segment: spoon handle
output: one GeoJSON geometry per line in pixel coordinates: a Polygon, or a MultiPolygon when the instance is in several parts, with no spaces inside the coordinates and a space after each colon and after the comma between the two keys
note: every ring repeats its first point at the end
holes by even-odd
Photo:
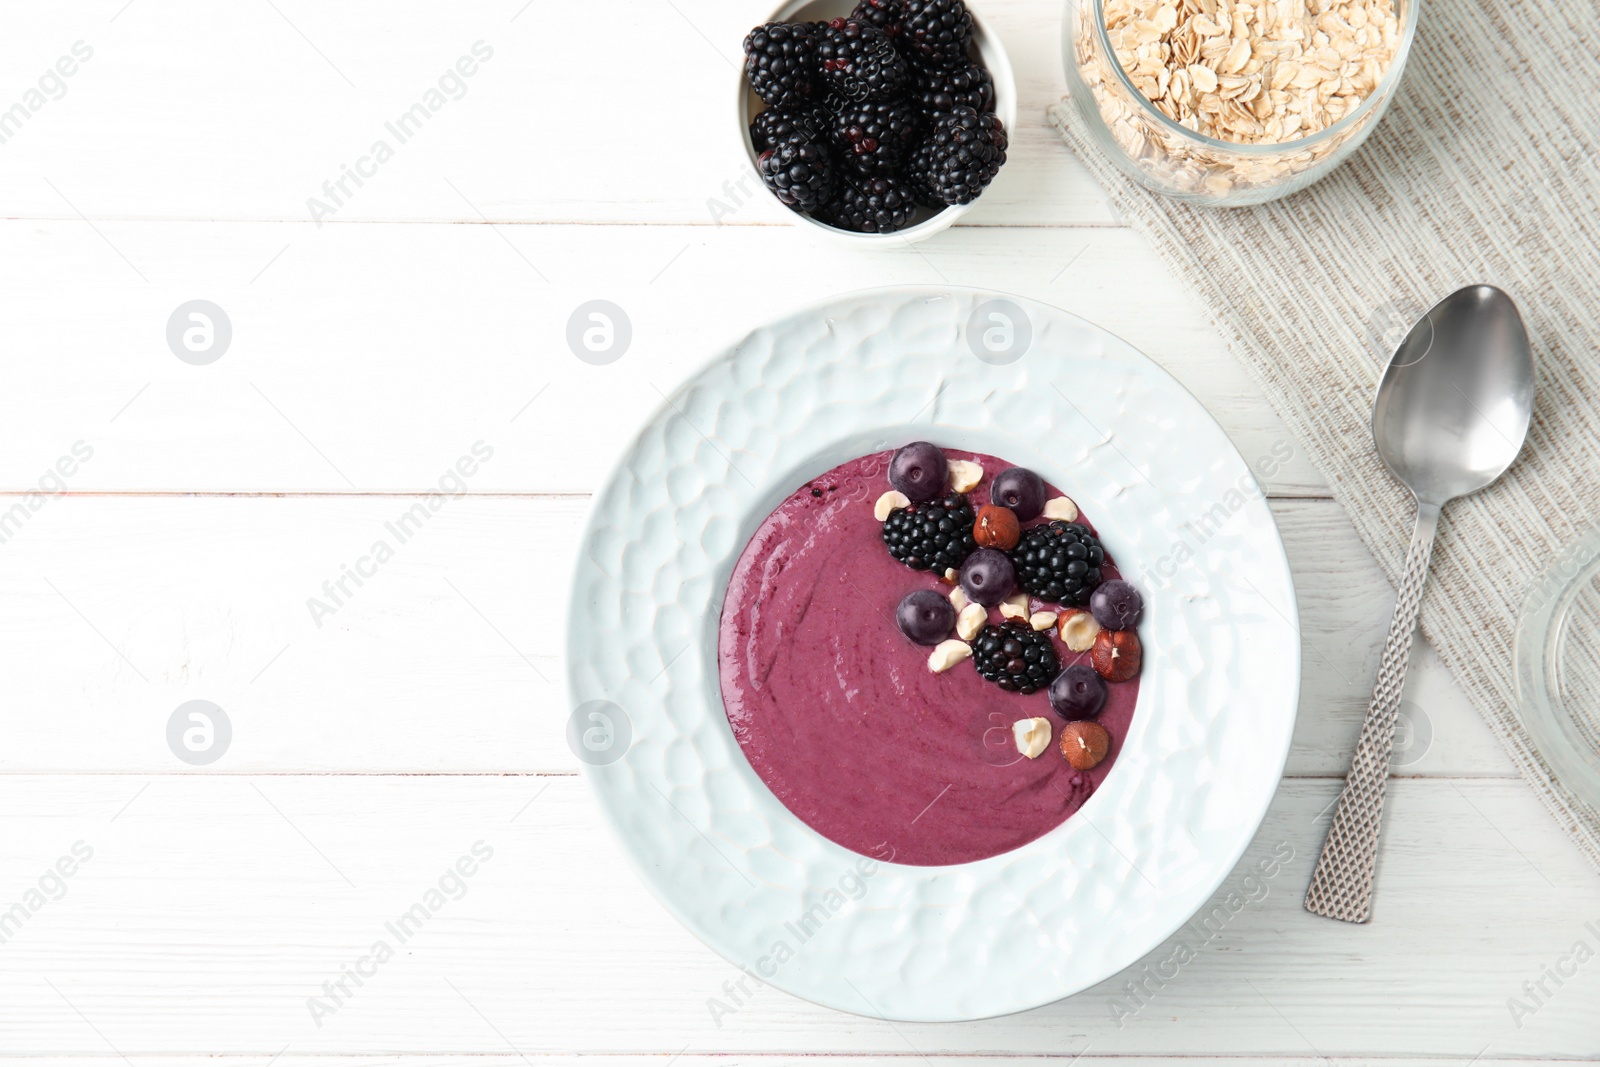
{"type": "Polygon", "coordinates": [[[1304,901],[1305,909],[1315,914],[1347,922],[1362,923],[1369,921],[1380,828],[1399,705],[1441,507],[1436,504],[1418,502],[1418,516],[1385,645],[1378,680],[1332,823],[1304,901]]]}

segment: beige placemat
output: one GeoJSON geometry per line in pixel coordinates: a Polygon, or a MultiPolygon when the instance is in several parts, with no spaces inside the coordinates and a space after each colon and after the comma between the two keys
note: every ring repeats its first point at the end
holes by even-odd
{"type": "Polygon", "coordinates": [[[1422,628],[1549,809],[1591,861],[1600,867],[1600,812],[1561,787],[1514,718],[1511,650],[1517,612],[1531,583],[1585,522],[1600,497],[1600,57],[1600,11],[1593,0],[1425,0],[1418,35],[1396,102],[1364,148],[1334,174],[1300,194],[1255,209],[1199,209],[1155,196],[1132,183],[1087,141],[1070,100],[1050,110],[1051,119],[1124,215],[1196,291],[1225,336],[1302,443],[1393,582],[1402,568],[1414,512],[1408,494],[1390,477],[1374,453],[1369,428],[1371,398],[1384,363],[1409,322],[1450,291],[1475,281],[1497,284],[1517,299],[1533,341],[1539,373],[1536,411],[1527,447],[1515,467],[1491,489],[1447,507],[1422,612],[1422,628]]]}

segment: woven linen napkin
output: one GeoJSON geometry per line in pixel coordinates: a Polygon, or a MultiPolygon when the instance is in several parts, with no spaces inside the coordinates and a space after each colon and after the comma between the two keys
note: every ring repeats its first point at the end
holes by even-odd
{"type": "Polygon", "coordinates": [[[1517,301],[1533,342],[1538,372],[1536,410],[1526,448],[1509,473],[1488,490],[1449,505],[1444,515],[1422,611],[1422,629],[1551,812],[1584,853],[1600,868],[1600,811],[1562,787],[1513,715],[1512,645],[1517,613],[1532,582],[1584,525],[1600,496],[1600,49],[1600,8],[1591,0],[1425,0],[1411,58],[1392,108],[1362,150],[1317,186],[1276,202],[1248,209],[1197,208],[1157,196],[1132,183],[1090,144],[1070,99],[1050,109],[1051,120],[1121,213],[1195,290],[1234,351],[1262,385],[1280,416],[1298,436],[1392,582],[1399,580],[1415,514],[1408,494],[1389,474],[1374,452],[1369,426],[1372,396],[1387,358],[1411,320],[1462,285],[1486,281],[1504,288],[1517,301]]]}

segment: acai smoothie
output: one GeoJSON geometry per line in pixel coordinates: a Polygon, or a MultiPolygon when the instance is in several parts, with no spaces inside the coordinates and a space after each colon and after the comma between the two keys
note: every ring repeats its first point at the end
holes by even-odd
{"type": "Polygon", "coordinates": [[[1104,552],[1093,526],[1067,495],[1034,474],[995,457],[918,443],[848,461],[796,489],[760,525],[734,567],[719,623],[719,676],[729,724],[755,772],[791,812],[822,836],[861,854],[921,866],[959,864],[998,855],[1037,839],[1071,817],[1112,770],[1137,704],[1141,650],[1136,631],[1143,603],[1104,552]]]}

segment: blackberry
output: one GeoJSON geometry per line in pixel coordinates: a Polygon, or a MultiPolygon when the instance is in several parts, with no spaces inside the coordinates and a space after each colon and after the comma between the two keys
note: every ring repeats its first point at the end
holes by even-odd
{"type": "Polygon", "coordinates": [[[834,117],[824,108],[805,108],[798,110],[785,110],[770,108],[756,116],[750,127],[751,141],[758,153],[792,141],[822,141],[832,126],[834,117]]]}
{"type": "Polygon", "coordinates": [[[870,21],[836,18],[822,29],[815,49],[824,83],[845,101],[858,102],[875,99],[893,99],[903,93],[909,80],[909,67],[887,34],[870,21]]]}
{"type": "Polygon", "coordinates": [[[918,123],[912,106],[905,100],[873,101],[847,106],[834,117],[832,130],[834,143],[843,159],[863,174],[884,174],[897,172],[915,144],[918,133],[918,123]]]}
{"type": "Polygon", "coordinates": [[[996,115],[958,106],[937,121],[913,158],[913,178],[934,199],[947,205],[966,204],[976,198],[993,179],[1006,159],[1007,137],[1002,124],[996,115]]]}
{"type": "Polygon", "coordinates": [[[907,164],[903,177],[914,201],[921,206],[930,208],[941,209],[947,206],[933,191],[927,178],[932,169],[932,157],[933,145],[931,139],[924,139],[913,151],[907,164]]]}
{"type": "Polygon", "coordinates": [[[1081,606],[1087,603],[1101,580],[1101,566],[1105,560],[1105,552],[1097,538],[1082,524],[1057,520],[1025,530],[1016,548],[1010,553],[1019,587],[1033,596],[1068,606],[1081,606]]]}
{"type": "Polygon", "coordinates": [[[832,200],[837,191],[838,177],[825,146],[819,143],[801,140],[788,142],[759,155],[759,171],[764,182],[782,203],[797,210],[813,213],[832,200]]]}
{"type": "Polygon", "coordinates": [[[820,88],[816,29],[812,23],[789,23],[773,22],[752,30],[744,40],[745,76],[757,95],[771,107],[792,108],[803,106],[820,88]]]}
{"type": "Polygon", "coordinates": [[[892,175],[868,178],[854,177],[843,179],[838,198],[823,212],[823,221],[843,229],[864,233],[892,233],[910,224],[918,208],[907,185],[892,175]]]}
{"type": "Polygon", "coordinates": [[[962,0],[905,0],[905,13],[901,20],[900,45],[924,66],[945,69],[961,66],[968,61],[972,30],[971,16],[962,0]]]}
{"type": "Polygon", "coordinates": [[[898,35],[905,10],[904,0],[859,0],[849,17],[858,20],[872,23],[892,38],[898,35]]]}
{"type": "Polygon", "coordinates": [[[968,63],[953,70],[926,70],[913,68],[911,98],[923,120],[930,124],[958,107],[968,107],[980,113],[991,111],[994,105],[994,92],[992,76],[982,64],[968,63]]]}
{"type": "Polygon", "coordinates": [[[972,658],[979,675],[1008,691],[1029,694],[1048,687],[1060,672],[1059,660],[1048,632],[1035,631],[1024,621],[1012,619],[998,625],[986,625],[972,641],[972,658]]]}
{"type": "Polygon", "coordinates": [[[942,574],[945,570],[958,568],[977,547],[973,537],[975,514],[964,495],[953,494],[944,498],[895,510],[885,520],[882,533],[885,544],[894,558],[910,567],[942,574]]]}

